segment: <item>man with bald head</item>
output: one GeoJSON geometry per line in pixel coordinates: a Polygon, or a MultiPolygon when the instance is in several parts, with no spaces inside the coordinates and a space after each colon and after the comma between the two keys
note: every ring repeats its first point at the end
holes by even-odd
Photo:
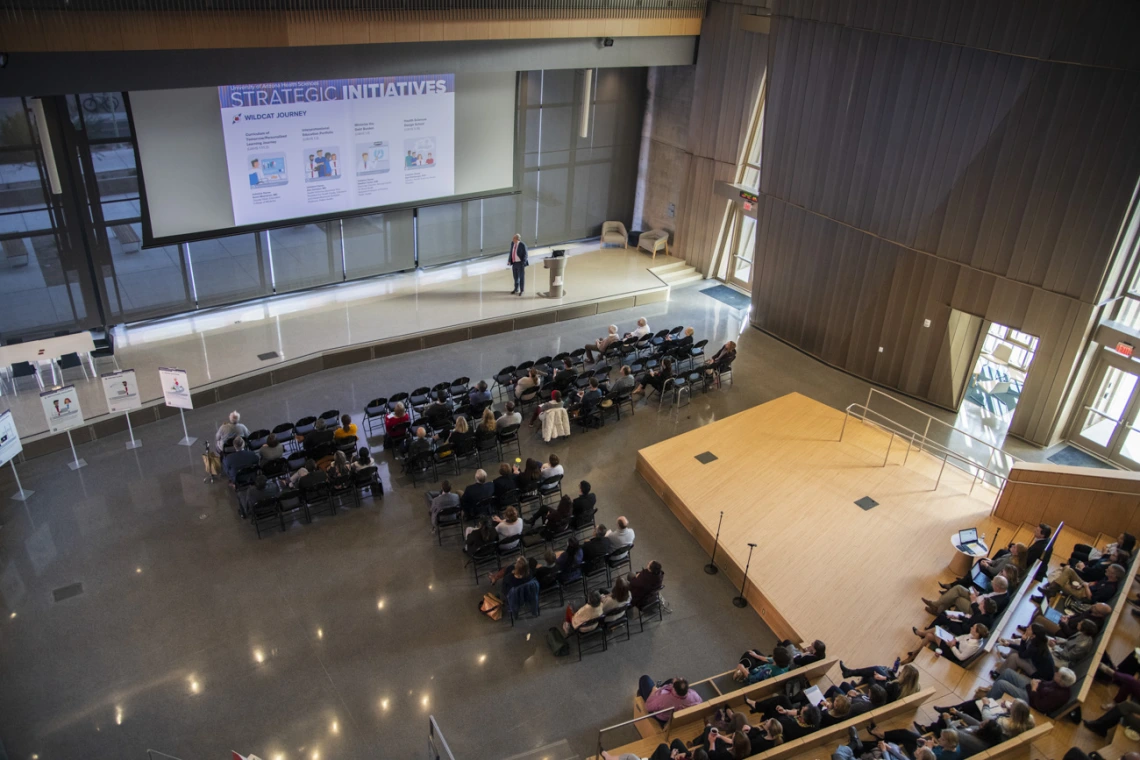
{"type": "MultiPolygon", "coordinates": [[[[1050,635],[1065,638],[1069,638],[1077,634],[1079,623],[1085,620],[1090,620],[1097,625],[1098,630],[1103,630],[1106,622],[1113,611],[1111,606],[1106,603],[1096,603],[1083,612],[1062,616],[1059,622],[1052,622],[1043,615],[1039,614],[1032,620],[1030,624],[1041,624],[1050,635]]],[[[1020,625],[1019,630],[1025,630],[1020,625]]]]}

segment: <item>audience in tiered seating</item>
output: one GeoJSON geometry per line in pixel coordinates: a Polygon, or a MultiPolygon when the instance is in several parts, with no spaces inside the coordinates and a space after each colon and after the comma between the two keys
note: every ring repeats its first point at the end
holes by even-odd
{"type": "Polygon", "coordinates": [[[1023,674],[1046,680],[1051,679],[1056,667],[1054,663],[1045,629],[1040,626],[1033,626],[1019,642],[1006,642],[1014,644],[1002,663],[990,673],[991,678],[998,678],[1001,672],[1007,669],[1014,669],[1023,674]]]}
{"type": "MultiPolygon", "coordinates": [[[[977,561],[973,567],[990,579],[1000,576],[1006,567],[1011,565],[1017,568],[1019,580],[1023,575],[1027,567],[1027,547],[1021,543],[1012,543],[1005,549],[1000,550],[991,558],[984,558],[977,561]]],[[[973,582],[973,571],[971,573],[948,584],[940,584],[944,591],[954,586],[971,586],[973,582]]]]}
{"type": "Polygon", "coordinates": [[[935,601],[922,599],[928,613],[935,616],[939,616],[953,609],[963,615],[972,615],[981,612],[981,601],[987,599],[993,599],[998,608],[1004,608],[1009,599],[1009,585],[1005,576],[998,575],[992,579],[992,591],[988,593],[980,593],[969,585],[956,585],[949,588],[935,601]]]}
{"type": "Polygon", "coordinates": [[[1109,602],[1116,594],[1120,583],[1124,578],[1126,572],[1123,566],[1113,563],[1105,571],[1104,577],[1091,583],[1083,580],[1072,566],[1064,567],[1055,579],[1037,589],[1042,593],[1031,597],[1031,601],[1039,602],[1044,598],[1052,599],[1062,592],[1075,599],[1087,603],[1109,602]]]}
{"type": "Polygon", "coordinates": [[[761,661],[756,666],[748,668],[740,662],[733,671],[734,680],[749,684],[753,684],[786,673],[792,666],[792,653],[787,647],[777,646],[770,657],[765,657],[750,650],[749,655],[761,661]]]}
{"type": "Polygon", "coordinates": [[[1103,551],[1099,550],[1092,546],[1079,543],[1075,545],[1067,564],[1075,564],[1079,562],[1087,563],[1101,559],[1104,555],[1118,549],[1130,554],[1135,550],[1136,538],[1131,534],[1126,532],[1120,534],[1115,542],[1108,544],[1103,551]]]}
{"type": "Polygon", "coordinates": [[[886,704],[910,696],[919,690],[919,670],[910,664],[902,665],[897,660],[892,669],[881,665],[854,669],[848,668],[840,661],[841,672],[844,679],[838,686],[829,687],[825,694],[829,698],[840,692],[850,696],[852,691],[860,686],[875,685],[882,687],[886,704]],[[858,684],[847,679],[861,679],[858,684]]]}
{"type": "Polygon", "coordinates": [[[936,655],[946,657],[950,662],[961,663],[971,657],[979,651],[989,633],[989,629],[980,623],[972,626],[968,633],[956,636],[950,642],[939,637],[937,629],[920,631],[912,626],[912,632],[921,639],[922,643],[917,649],[908,652],[902,663],[906,664],[914,661],[924,646],[931,645],[936,655]]]}
{"type": "MultiPolygon", "coordinates": [[[[1101,663],[1099,669],[1102,674],[1111,678],[1113,683],[1119,687],[1112,702],[1103,705],[1105,712],[1098,718],[1084,721],[1084,725],[1101,736],[1105,736],[1110,728],[1122,722],[1129,728],[1140,731],[1140,681],[1134,673],[1128,673],[1101,663]]],[[[1130,655],[1134,662],[1134,656],[1130,655]]]]}
{"type": "Polygon", "coordinates": [[[699,704],[703,701],[701,696],[694,690],[690,688],[687,679],[677,677],[668,679],[658,684],[649,675],[642,675],[639,681],[637,693],[644,701],[647,714],[668,710],[668,712],[654,717],[663,724],[667,723],[674,710],[684,709],[699,704]]]}
{"type": "Polygon", "coordinates": [[[1027,701],[1032,708],[1044,713],[1050,713],[1068,703],[1071,697],[1072,687],[1076,680],[1075,674],[1068,668],[1058,668],[1052,678],[1047,680],[1036,679],[1022,674],[1011,668],[1000,673],[987,695],[990,699],[1000,699],[1004,694],[1027,701]]]}
{"type": "MultiPolygon", "coordinates": [[[[881,732],[872,727],[867,730],[870,734],[888,747],[895,747],[891,754],[919,758],[918,751],[927,747],[927,741],[918,733],[904,729],[899,729],[881,732]]],[[[956,729],[946,729],[941,731],[937,740],[930,748],[936,760],[959,760],[962,756],[959,744],[959,735],[956,729]]]]}

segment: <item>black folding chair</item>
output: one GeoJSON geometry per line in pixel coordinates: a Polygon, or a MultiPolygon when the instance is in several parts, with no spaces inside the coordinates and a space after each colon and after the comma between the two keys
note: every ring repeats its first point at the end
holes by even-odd
{"type": "Polygon", "coordinates": [[[374,436],[374,428],[376,424],[379,424],[381,431],[384,431],[384,418],[387,413],[388,398],[381,397],[372,400],[366,406],[364,410],[364,418],[363,423],[366,430],[366,435],[370,438],[374,436]]]}
{"type": "Polygon", "coordinates": [[[494,565],[496,569],[501,569],[502,566],[498,551],[497,541],[483,545],[471,552],[469,559],[473,568],[475,584],[479,584],[479,575],[480,569],[494,565]]]}
{"type": "Polygon", "coordinates": [[[442,509],[437,516],[437,536],[439,545],[442,546],[443,533],[445,529],[457,528],[461,544],[464,538],[463,533],[465,523],[462,516],[462,511],[459,506],[442,509]]]}
{"type": "Polygon", "coordinates": [[[301,495],[305,510],[310,522],[315,514],[320,514],[327,512],[336,515],[336,501],[332,498],[329,483],[323,483],[301,489],[301,495]]]}
{"type": "Polygon", "coordinates": [[[412,477],[414,488],[417,484],[417,476],[425,475],[431,474],[431,479],[438,479],[434,462],[433,452],[429,451],[425,451],[416,455],[406,458],[404,462],[404,472],[412,477]]]}
{"type": "Polygon", "coordinates": [[[262,429],[251,432],[246,439],[247,449],[251,451],[255,451],[261,448],[265,443],[271,432],[267,429],[262,429]]]}
{"type": "Polygon", "coordinates": [[[605,629],[603,625],[603,616],[599,616],[583,623],[577,628],[572,628],[571,632],[576,640],[580,663],[582,659],[583,647],[584,643],[592,639],[600,639],[602,644],[602,651],[608,650],[608,637],[605,629]]]}
{"type": "Polygon", "coordinates": [[[260,529],[267,522],[278,522],[283,533],[285,529],[284,522],[276,496],[256,502],[249,509],[249,518],[255,528],[258,538],[260,538],[260,529]]]}
{"type": "Polygon", "coordinates": [[[629,612],[631,605],[628,600],[616,608],[603,614],[603,621],[602,625],[605,630],[607,637],[611,634],[622,628],[626,631],[626,640],[629,641],[631,633],[629,623],[629,612]]]}
{"type": "Polygon", "coordinates": [[[383,485],[378,474],[378,468],[374,465],[360,468],[353,473],[353,485],[357,494],[358,502],[362,499],[364,491],[368,491],[373,498],[384,498],[383,485]]]}
{"type": "Polygon", "coordinates": [[[494,382],[492,386],[492,392],[498,392],[501,399],[506,388],[513,388],[514,382],[514,374],[516,367],[512,364],[500,370],[494,377],[494,382]]]}
{"type": "Polygon", "coordinates": [[[512,447],[519,457],[521,457],[521,446],[518,433],[520,425],[510,425],[497,430],[499,458],[502,461],[507,461],[507,453],[512,447]]]}
{"type": "Polygon", "coordinates": [[[617,548],[609,553],[605,558],[605,562],[607,573],[607,583],[612,584],[614,576],[619,569],[623,567],[627,568],[627,573],[632,570],[631,553],[635,545],[631,544],[630,545],[617,548]]]}
{"type": "Polygon", "coordinates": [[[294,436],[301,438],[314,430],[315,424],[317,418],[314,416],[306,416],[297,421],[294,426],[294,436]]]}
{"type": "Polygon", "coordinates": [[[560,500],[562,495],[561,482],[563,478],[563,474],[559,474],[542,479],[539,485],[539,495],[543,504],[547,504],[547,499],[553,499],[555,503],[560,500]]]}
{"type": "Polygon", "coordinates": [[[662,601],[659,591],[651,600],[647,601],[643,606],[637,607],[638,613],[640,632],[644,632],[644,619],[656,614],[659,621],[663,621],[663,612],[662,601]]]}
{"type": "Polygon", "coordinates": [[[291,449],[296,449],[297,445],[295,438],[295,428],[294,424],[289,422],[279,424],[272,429],[272,434],[276,436],[281,443],[291,449]]]}
{"type": "Polygon", "coordinates": [[[299,491],[294,489],[289,489],[278,495],[278,508],[282,518],[283,525],[285,514],[296,515],[304,518],[309,521],[301,495],[299,491]]]}
{"type": "Polygon", "coordinates": [[[488,464],[498,461],[499,448],[497,431],[477,430],[475,438],[476,456],[478,467],[483,468],[488,464]]]}

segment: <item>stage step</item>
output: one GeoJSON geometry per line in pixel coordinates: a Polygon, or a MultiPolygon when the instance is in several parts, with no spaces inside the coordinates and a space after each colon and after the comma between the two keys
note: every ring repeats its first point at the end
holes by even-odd
{"type": "Polygon", "coordinates": [[[691,283],[700,281],[704,279],[701,273],[693,267],[681,262],[675,262],[661,267],[649,269],[653,274],[671,287],[679,287],[691,283]]]}
{"type": "Polygon", "coordinates": [[[649,267],[649,271],[654,274],[660,276],[666,273],[673,272],[678,270],[691,269],[684,260],[673,260],[673,261],[649,267]]]}

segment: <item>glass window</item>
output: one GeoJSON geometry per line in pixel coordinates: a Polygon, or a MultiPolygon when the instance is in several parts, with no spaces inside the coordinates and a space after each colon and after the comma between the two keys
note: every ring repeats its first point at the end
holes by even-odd
{"type": "Polygon", "coordinates": [[[420,266],[429,266],[481,255],[478,219],[481,208],[479,200],[422,208],[418,210],[417,229],[417,246],[420,266]],[[470,221],[473,216],[476,222],[473,226],[470,221]]]}
{"type": "Polygon", "coordinates": [[[79,109],[89,139],[94,140],[121,138],[129,138],[131,134],[125,108],[123,94],[115,92],[81,94],[78,98],[79,109]]]}
{"type": "Polygon", "coordinates": [[[383,214],[345,218],[342,223],[345,269],[349,279],[366,276],[413,269],[415,265],[411,209],[383,214]]]}
{"type": "Polygon", "coordinates": [[[248,233],[239,235],[188,243],[189,256],[193,266],[193,276],[200,307],[223,304],[268,295],[272,293],[268,262],[264,254],[264,233],[248,233]]]}
{"type": "Polygon", "coordinates": [[[95,144],[91,146],[91,156],[100,198],[103,202],[127,199],[138,199],[139,193],[134,151],[131,142],[119,142],[117,143],[95,144]]]}
{"type": "Polygon", "coordinates": [[[333,221],[269,230],[270,250],[275,287],[278,293],[326,284],[343,280],[342,262],[339,244],[339,226],[333,221]],[[337,225],[335,234],[329,234],[330,225],[337,225]]]}
{"type": "Polygon", "coordinates": [[[68,276],[61,263],[59,251],[54,233],[27,237],[3,238],[0,242],[2,253],[0,268],[0,333],[5,338],[30,332],[40,332],[53,327],[72,326],[83,321],[86,315],[82,293],[68,281],[68,276]]]}
{"type": "Polygon", "coordinates": [[[139,319],[193,309],[194,303],[181,246],[176,245],[153,248],[141,248],[141,222],[110,224],[106,229],[106,238],[112,263],[100,265],[100,275],[109,313],[114,320],[139,319]]]}

